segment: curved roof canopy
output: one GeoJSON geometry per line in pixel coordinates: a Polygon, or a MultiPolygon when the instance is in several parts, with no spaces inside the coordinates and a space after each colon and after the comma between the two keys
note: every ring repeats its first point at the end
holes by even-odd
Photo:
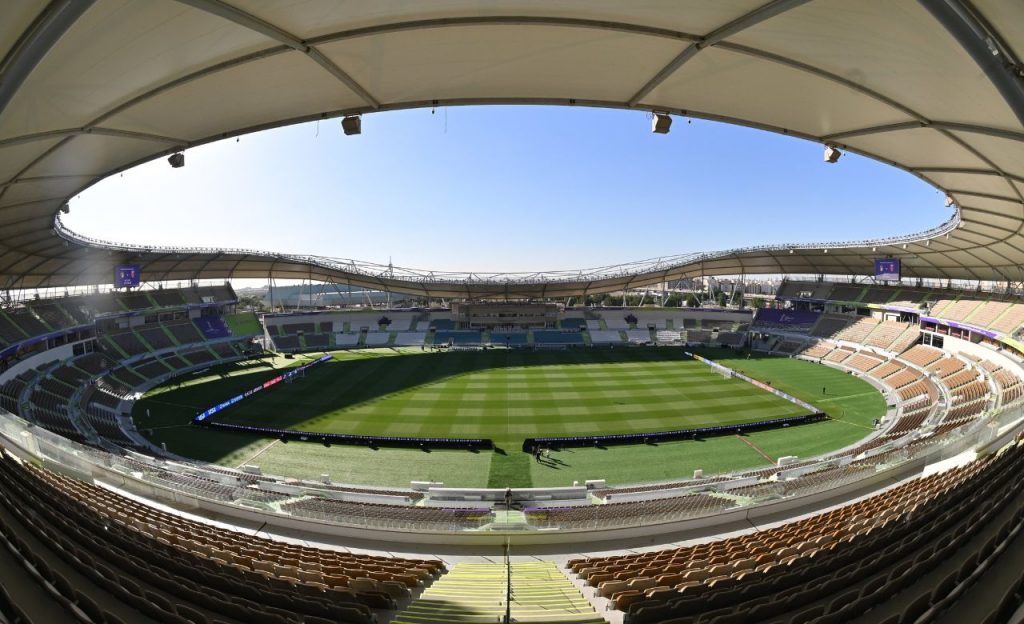
{"type": "Polygon", "coordinates": [[[140,263],[147,280],[235,277],[303,277],[441,296],[556,296],[635,286],[696,274],[781,273],[867,274],[874,256],[901,256],[904,276],[1024,281],[1024,69],[1024,4],[1016,0],[522,0],[145,0],[4,0],[0,13],[0,288],[31,288],[110,282],[116,262],[140,263]],[[948,193],[959,208],[957,218],[931,232],[878,242],[797,245],[689,255],[594,270],[518,275],[433,274],[326,259],[227,250],[159,249],[103,244],[54,228],[55,216],[68,199],[98,180],[139,163],[210,141],[301,121],[414,107],[488,103],[536,103],[633,108],[733,122],[834,145],[905,169],[948,193]]]}

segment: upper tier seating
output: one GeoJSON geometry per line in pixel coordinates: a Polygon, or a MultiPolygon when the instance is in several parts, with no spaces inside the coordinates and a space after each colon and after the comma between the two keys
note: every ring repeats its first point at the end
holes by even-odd
{"type": "Polygon", "coordinates": [[[1024,325],[1024,304],[1015,303],[989,326],[993,330],[1008,334],[1016,334],[1022,325],[1024,325]]]}
{"type": "Polygon", "coordinates": [[[964,321],[976,310],[984,305],[984,301],[977,299],[964,298],[957,300],[941,299],[935,303],[931,309],[930,315],[936,317],[959,321],[964,321]]]}
{"type": "Polygon", "coordinates": [[[897,292],[895,289],[879,288],[870,286],[860,300],[861,303],[872,304],[882,304],[886,303],[895,296],[897,292]]]}
{"type": "Polygon", "coordinates": [[[981,327],[988,327],[999,317],[1011,308],[1012,304],[1008,302],[994,301],[990,301],[984,303],[975,310],[965,319],[969,324],[981,327]]]}
{"type": "Polygon", "coordinates": [[[618,330],[595,330],[593,329],[589,331],[592,343],[598,344],[622,343],[622,336],[618,330]]]}
{"type": "MultiPolygon", "coordinates": [[[[950,320],[1011,335],[1019,333],[1024,325],[1024,305],[1008,295],[976,291],[956,291],[933,289],[898,287],[868,286],[858,300],[854,293],[864,287],[845,284],[787,281],[775,297],[784,301],[800,299],[799,294],[814,291],[817,299],[872,304],[912,311],[943,320],[950,320]]],[[[828,335],[826,326],[813,335],[824,337],[828,335]]]]}
{"type": "MultiPolygon", "coordinates": [[[[147,352],[149,349],[138,337],[134,332],[129,330],[105,334],[104,338],[112,343],[114,346],[109,349],[112,354],[123,353],[129,357],[147,352]]],[[[121,359],[115,355],[115,359],[121,359]]]]}
{"type": "Polygon", "coordinates": [[[185,305],[185,299],[180,290],[173,289],[150,291],[151,297],[158,307],[179,307],[185,305]]]}
{"type": "Polygon", "coordinates": [[[62,307],[55,302],[34,302],[28,305],[32,313],[40,319],[49,331],[59,330],[65,328],[73,327],[82,324],[75,319],[67,314],[62,307]]]}
{"type": "Polygon", "coordinates": [[[862,317],[857,319],[854,323],[845,328],[834,336],[836,339],[859,343],[863,344],[869,334],[872,333],[880,321],[876,319],[868,317],[862,317]]]}
{"type": "MultiPolygon", "coordinates": [[[[898,339],[906,332],[912,328],[911,324],[894,321],[881,321],[862,342],[868,346],[899,352],[895,347],[898,339]]],[[[917,338],[917,334],[911,332],[914,342],[917,338]]],[[[900,344],[906,342],[906,340],[899,340],[900,344]]]]}
{"type": "Polygon", "coordinates": [[[833,286],[828,298],[835,301],[852,302],[860,302],[865,289],[864,285],[851,285],[837,284],[833,286]]]}
{"type": "Polygon", "coordinates": [[[169,322],[164,324],[164,328],[171,333],[175,341],[179,344],[187,344],[199,342],[203,342],[206,338],[204,334],[200,331],[192,321],[188,320],[169,322]]]}
{"type": "Polygon", "coordinates": [[[620,311],[610,311],[602,314],[602,318],[604,319],[607,329],[627,329],[629,326],[624,317],[627,313],[620,311]]]}
{"type": "Polygon", "coordinates": [[[564,329],[569,329],[582,330],[587,328],[587,321],[583,318],[564,318],[561,322],[561,327],[564,329]]]}
{"type": "Polygon", "coordinates": [[[201,286],[193,288],[184,288],[179,291],[184,298],[187,304],[205,304],[221,302],[233,302],[238,300],[237,296],[234,292],[230,285],[226,285],[205,286],[201,286]]]}
{"type": "Polygon", "coordinates": [[[278,326],[282,333],[292,335],[303,333],[312,333],[316,331],[315,323],[310,322],[300,322],[296,323],[286,323],[278,326]]]}
{"type": "Polygon", "coordinates": [[[811,336],[820,337],[832,337],[840,332],[856,319],[848,316],[830,315],[827,314],[822,316],[810,333],[811,336]]]}

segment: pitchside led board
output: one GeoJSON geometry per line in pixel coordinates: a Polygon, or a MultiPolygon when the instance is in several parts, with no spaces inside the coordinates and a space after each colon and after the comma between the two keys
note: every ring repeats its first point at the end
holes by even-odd
{"type": "Polygon", "coordinates": [[[119,265],[115,267],[114,284],[115,288],[139,287],[140,283],[140,269],[139,265],[119,265]]]}
{"type": "Polygon", "coordinates": [[[899,259],[887,258],[889,259],[875,259],[874,263],[875,267],[875,278],[881,280],[899,281],[901,276],[901,267],[899,259]]]}

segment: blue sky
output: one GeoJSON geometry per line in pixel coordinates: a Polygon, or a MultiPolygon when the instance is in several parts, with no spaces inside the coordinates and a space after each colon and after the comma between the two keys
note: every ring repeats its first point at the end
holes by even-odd
{"type": "Polygon", "coordinates": [[[645,112],[557,107],[495,107],[491,106],[391,112],[364,116],[362,136],[343,137],[338,119],[288,127],[187,150],[184,169],[171,169],[163,158],[102,182],[73,200],[65,223],[78,232],[101,238],[139,243],[241,247],[348,258],[434,270],[525,271],[584,268],[673,254],[767,243],[869,238],[925,230],[950,216],[939,192],[905,172],[848,153],[835,165],[824,164],[820,144],[720,123],[676,117],[670,135],[651,135],[649,116],[645,112]]]}

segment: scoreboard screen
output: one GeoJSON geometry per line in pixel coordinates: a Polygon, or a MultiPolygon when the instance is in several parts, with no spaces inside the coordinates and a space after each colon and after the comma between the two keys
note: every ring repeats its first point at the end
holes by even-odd
{"type": "Polygon", "coordinates": [[[140,269],[139,265],[119,265],[115,267],[114,284],[115,288],[136,287],[140,285],[140,269]]]}
{"type": "Polygon", "coordinates": [[[875,273],[875,278],[882,280],[892,280],[896,281],[900,280],[901,274],[901,267],[899,259],[888,258],[886,259],[875,259],[874,263],[875,273]]]}

